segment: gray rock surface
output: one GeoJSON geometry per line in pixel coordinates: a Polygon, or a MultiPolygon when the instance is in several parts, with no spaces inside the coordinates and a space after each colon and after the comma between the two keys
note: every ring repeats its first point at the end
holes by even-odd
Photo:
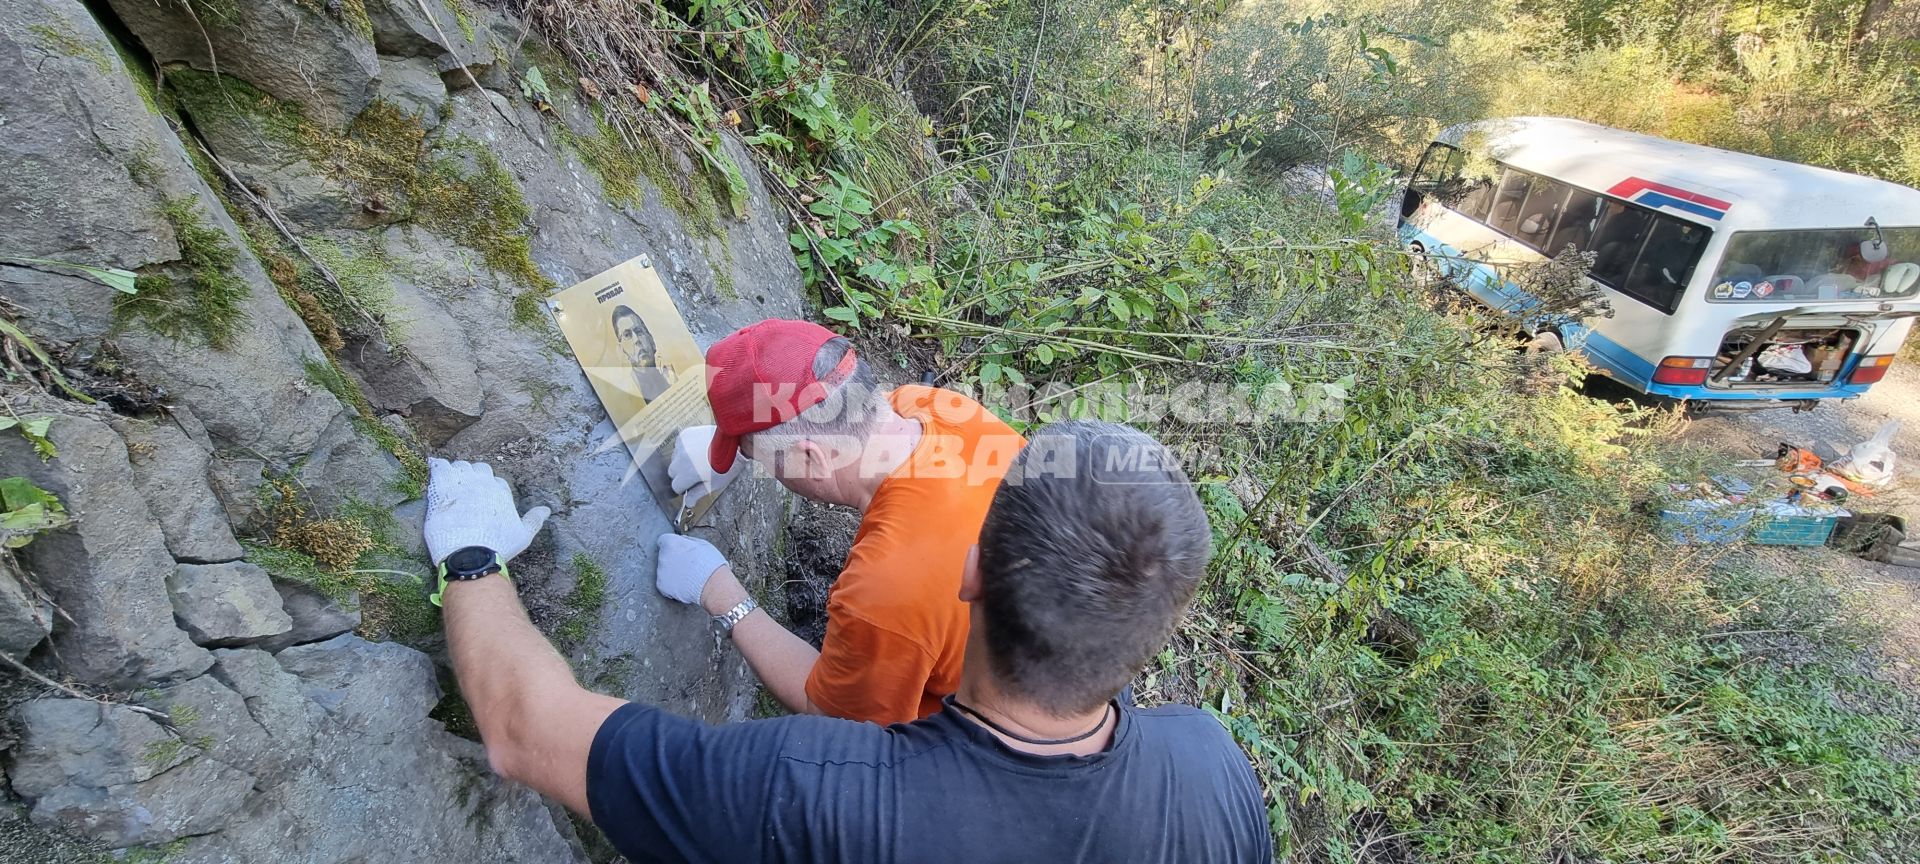
{"type": "MultiPolygon", "coordinates": [[[[153,123],[106,36],[81,4],[67,0],[23,0],[0,5],[0,81],[0,116],[6,117],[4,147],[9,169],[0,176],[0,207],[9,254],[133,268],[178,257],[174,232],[159,211],[161,191],[137,187],[129,172],[144,144],[154,141],[153,161],[184,154],[175,142],[170,152],[162,148],[153,123]]],[[[76,275],[0,265],[0,290],[29,307],[37,331],[66,340],[103,331],[110,325],[110,293],[76,275]]]]}
{"type": "Polygon", "coordinates": [[[396,280],[393,284],[393,308],[389,318],[394,336],[393,345],[380,338],[349,345],[345,355],[366,384],[368,398],[378,407],[410,418],[414,429],[429,446],[441,445],[479,418],[483,411],[484,394],[475,360],[478,353],[461,326],[431,295],[414,285],[396,280]]]}
{"type": "Polygon", "coordinates": [[[211,656],[177,627],[165,582],[176,566],[166,547],[164,536],[135,485],[124,444],[107,424],[87,416],[65,415],[54,420],[48,433],[60,455],[44,462],[25,439],[16,435],[0,436],[0,473],[23,476],[61,499],[74,521],[71,526],[41,535],[15,554],[74,623],[57,629],[52,642],[62,671],[85,683],[114,688],[137,688],[150,682],[194,676],[211,665],[211,656]]]}
{"type": "Polygon", "coordinates": [[[12,749],[8,773],[15,792],[26,798],[37,798],[65,785],[100,787],[138,783],[186,761],[186,751],[168,746],[176,738],[152,718],[124,707],[70,698],[46,698],[26,702],[15,709],[12,718],[20,735],[20,743],[12,749]]]}
{"type": "MultiPolygon", "coordinates": [[[[313,717],[283,707],[278,710],[261,709],[265,717],[256,716],[253,705],[278,695],[299,693],[289,674],[276,668],[277,678],[265,678],[264,665],[245,656],[229,656],[224,669],[217,665],[214,672],[142,697],[143,705],[170,715],[183,741],[189,742],[200,758],[216,761],[248,774],[256,784],[272,784],[309,760],[313,717]],[[228,677],[258,689],[244,694],[223,682],[228,677]],[[289,723],[291,727],[267,727],[266,722],[289,723]]],[[[268,658],[263,652],[251,652],[268,658]]]]}
{"type": "Polygon", "coordinates": [[[432,661],[419,651],[394,643],[374,643],[349,634],[322,642],[285,648],[275,657],[286,670],[300,678],[306,696],[327,711],[331,725],[371,736],[395,734],[417,727],[441,697],[432,661]]]}
{"type": "Polygon", "coordinates": [[[256,646],[266,651],[276,651],[289,646],[321,641],[346,633],[359,626],[361,619],[357,595],[343,600],[336,600],[309,586],[289,579],[275,578],[272,585],[280,597],[283,608],[292,621],[292,627],[286,632],[257,641],[256,646]]]}
{"type": "MultiPolygon", "coordinates": [[[[565,819],[534,794],[493,777],[478,744],[452,736],[427,715],[441,695],[434,664],[420,651],[350,636],[358,612],[299,584],[247,574],[245,598],[257,610],[279,604],[287,629],[243,647],[206,652],[179,629],[164,581],[179,560],[210,565],[234,555],[233,537],[266,537],[272,527],[256,493],[265,476],[290,476],[322,515],[354,502],[394,510],[401,540],[417,558],[422,505],[399,502],[397,463],[358,431],[351,409],[309,381],[304,364],[323,357],[165,121],[148,109],[110,42],[80,0],[18,0],[0,12],[0,109],[12,171],[0,173],[0,246],[26,255],[137,268],[178,266],[181,237],[160,208],[183,200],[236,247],[248,319],[226,352],[155,336],[133,323],[114,329],[112,291],[67,274],[0,266],[0,296],[21,306],[21,324],[45,342],[86,356],[110,339],[125,370],[160,391],[177,422],[114,421],[134,447],[131,458],[100,412],[66,408],[53,430],[62,456],[44,464],[18,439],[0,435],[0,470],[27,475],[63,498],[80,523],[23,549],[51,594],[80,622],[52,637],[62,669],[87,684],[142,690],[147,704],[191,717],[177,737],[130,710],[81,702],[17,714],[23,742],[0,758],[37,821],[117,846],[182,841],[169,862],[582,861],[565,819]],[[73,38],[46,39],[43,21],[73,38]]],[[[613,577],[573,660],[598,688],[718,721],[744,716],[754,693],[747,667],[698,612],[668,603],[652,588],[653,538],[669,526],[643,487],[627,478],[627,458],[577,365],[551,330],[511,324],[515,297],[531,287],[487,269],[476,252],[394,214],[370,216],[359,195],[254,122],[208,114],[190,118],[209,146],[306,238],[367,237],[383,247],[395,276],[396,353],[377,343],[351,346],[342,358],[388,429],[411,429],[445,457],[486,459],[517,485],[521,506],[553,505],[555,516],[515,571],[531,607],[562,608],[573,556],[588,555],[613,577]]],[[[358,4],[267,0],[239,4],[208,28],[221,69],[339,129],[373,97],[420,115],[433,143],[471,138],[500,160],[526,201],[532,264],[559,286],[641,254],[651,255],[701,346],[759,318],[803,314],[782,211],[750,168],[747,219],[687,215],[683,189],[659,190],[638,176],[641,200],[612,204],[594,171],[559,141],[597,131],[570,84],[554,77],[554,113],[535,111],[513,89],[513,69],[529,66],[520,23],[481,3],[427,0],[437,32],[412,0],[366,0],[371,41],[336,19],[358,4]]],[[[705,527],[749,581],[763,583],[784,497],[769,479],[738,480],[705,527]]],[[[119,14],[142,48],[164,62],[210,68],[204,39],[179,0],[110,0],[90,8],[119,14]]],[[[691,159],[674,152],[670,166],[697,196],[709,186],[691,159]]],[[[222,612],[221,600],[183,599],[182,621],[222,612]]],[[[724,146],[744,166],[748,154],[729,136],[724,146]]]]}
{"type": "Polygon", "coordinates": [[[352,502],[390,508],[405,498],[398,485],[402,471],[397,459],[356,428],[350,408],[345,410],[324,430],[294,475],[318,513],[329,514],[352,502]]]}
{"type": "Polygon", "coordinates": [[[128,708],[72,699],[41,699],[21,705],[13,716],[22,738],[9,771],[16,793],[33,801],[33,821],[94,837],[114,846],[162,843],[219,829],[246,800],[252,786],[248,776],[215,760],[200,757],[202,738],[189,742],[128,708]]]}
{"type": "Polygon", "coordinates": [[[0,652],[17,658],[22,657],[50,634],[53,616],[51,607],[34,594],[21,580],[20,575],[0,566],[0,652]]]}
{"type": "Polygon", "coordinates": [[[536,794],[493,777],[477,744],[454,737],[424,715],[439,698],[432,665],[426,656],[400,645],[370,643],[351,635],[286,649],[276,657],[284,671],[277,677],[257,650],[221,651],[214,675],[232,680],[263,729],[313,729],[312,759],[277,782],[264,783],[243,814],[220,834],[191,839],[169,862],[219,862],[296,861],[323,864],[446,861],[572,862],[584,860],[568,843],[562,828],[536,794]]]}
{"type": "Polygon", "coordinates": [[[211,675],[243,698],[246,711],[275,744],[304,760],[308,757],[313,740],[326,716],[324,709],[306,698],[300,681],[284,668],[273,655],[255,648],[215,650],[216,662],[211,675]]]}
{"type": "Polygon", "coordinates": [[[367,0],[365,6],[373,27],[374,43],[380,54],[400,58],[427,58],[436,62],[439,71],[443,72],[467,65],[485,68],[497,60],[486,24],[498,19],[490,10],[461,1],[457,7],[446,0],[428,0],[424,4],[413,0],[367,0]]]}
{"type": "Polygon", "coordinates": [[[192,563],[213,563],[237,560],[244,553],[227,521],[226,513],[207,482],[211,452],[177,426],[164,420],[151,422],[121,421],[114,425],[126,440],[135,481],[164,534],[168,549],[176,560],[192,563]]]}
{"type": "Polygon", "coordinates": [[[283,609],[280,598],[266,572],[257,566],[243,561],[214,564],[179,564],[167,582],[176,618],[197,644],[211,646],[233,646],[288,632],[294,623],[283,609]]]}
{"type": "MultiPolygon", "coordinates": [[[[7,117],[5,145],[11,169],[0,173],[0,213],[6,213],[6,245],[10,253],[139,269],[180,260],[179,235],[161,208],[184,206],[201,225],[218,230],[237,254],[233,274],[250,288],[239,307],[245,318],[225,352],[155,334],[137,325],[113,330],[114,291],[78,277],[23,268],[0,268],[0,295],[22,307],[21,325],[37,336],[60,342],[94,344],[110,335],[123,364],[200,418],[217,450],[234,450],[283,470],[307,455],[343,408],[336,399],[308,382],[304,364],[322,353],[299,319],[283,302],[222,203],[215,197],[164,119],[151,111],[99,26],[77,0],[23,0],[0,6],[0,81],[0,117],[7,117]]],[[[176,15],[181,11],[174,1],[127,0],[135,14],[176,15]]],[[[246,9],[298,5],[279,0],[271,3],[231,4],[246,9]]],[[[365,472],[340,461],[334,464],[342,478],[365,472]]]]}
{"type": "Polygon", "coordinates": [[[357,33],[351,18],[352,3],[311,4],[290,0],[262,0],[194,6],[197,16],[180,0],[110,0],[113,10],[160,64],[182,63],[197,69],[238,76],[271,95],[301,105],[309,117],[337,128],[345,126],[368,103],[379,68],[373,42],[357,33]]]}
{"type": "Polygon", "coordinates": [[[440,108],[449,94],[434,63],[421,59],[397,59],[382,57],[380,78],[377,83],[376,98],[383,100],[420,119],[422,126],[430,131],[441,123],[440,108]]]}

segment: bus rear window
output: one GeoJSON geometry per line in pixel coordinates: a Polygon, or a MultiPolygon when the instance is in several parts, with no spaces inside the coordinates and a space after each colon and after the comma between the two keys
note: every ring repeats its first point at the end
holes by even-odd
{"type": "Polygon", "coordinates": [[[1860,228],[1737,232],[1730,238],[1708,298],[1726,302],[1837,300],[1913,297],[1920,289],[1920,227],[1860,228]]]}

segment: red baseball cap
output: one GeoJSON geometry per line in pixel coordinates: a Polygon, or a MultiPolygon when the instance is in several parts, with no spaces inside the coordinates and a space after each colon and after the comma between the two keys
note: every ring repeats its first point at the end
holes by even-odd
{"type": "Polygon", "coordinates": [[[724,473],[733,467],[743,436],[779,425],[826,399],[831,384],[847,377],[856,360],[849,350],[825,381],[816,378],[812,367],[821,348],[838,335],[812,322],[769,319],[742,328],[711,346],[706,353],[708,395],[717,430],[710,447],[709,459],[714,471],[724,473]]]}

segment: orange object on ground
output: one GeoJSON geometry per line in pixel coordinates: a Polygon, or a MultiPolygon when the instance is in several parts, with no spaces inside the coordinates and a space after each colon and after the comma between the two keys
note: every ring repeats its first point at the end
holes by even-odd
{"type": "Polygon", "coordinates": [[[1808,474],[1820,472],[1823,464],[1820,457],[1809,448],[1782,444],[1779,458],[1775,465],[1782,471],[1789,474],[1808,474]]]}
{"type": "Polygon", "coordinates": [[[899,415],[922,422],[922,437],[909,459],[881,484],[863,517],[846,564],[829,596],[827,629],[821,654],[806,683],[807,698],[829,715],[884,724],[914,720],[940,711],[940,699],[957,689],[969,625],[968,606],[958,599],[962,570],[1001,479],[1026,440],[976,401],[951,391],[912,385],[897,388],[888,398],[899,415]]]}

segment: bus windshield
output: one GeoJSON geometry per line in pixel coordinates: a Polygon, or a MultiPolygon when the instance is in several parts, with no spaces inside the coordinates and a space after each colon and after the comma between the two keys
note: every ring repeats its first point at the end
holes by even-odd
{"type": "Polygon", "coordinates": [[[1849,300],[1912,297],[1920,288],[1920,227],[1883,228],[1861,227],[1845,229],[1745,231],[1732,234],[1709,293],[1710,300],[1725,302],[1849,300]]]}

